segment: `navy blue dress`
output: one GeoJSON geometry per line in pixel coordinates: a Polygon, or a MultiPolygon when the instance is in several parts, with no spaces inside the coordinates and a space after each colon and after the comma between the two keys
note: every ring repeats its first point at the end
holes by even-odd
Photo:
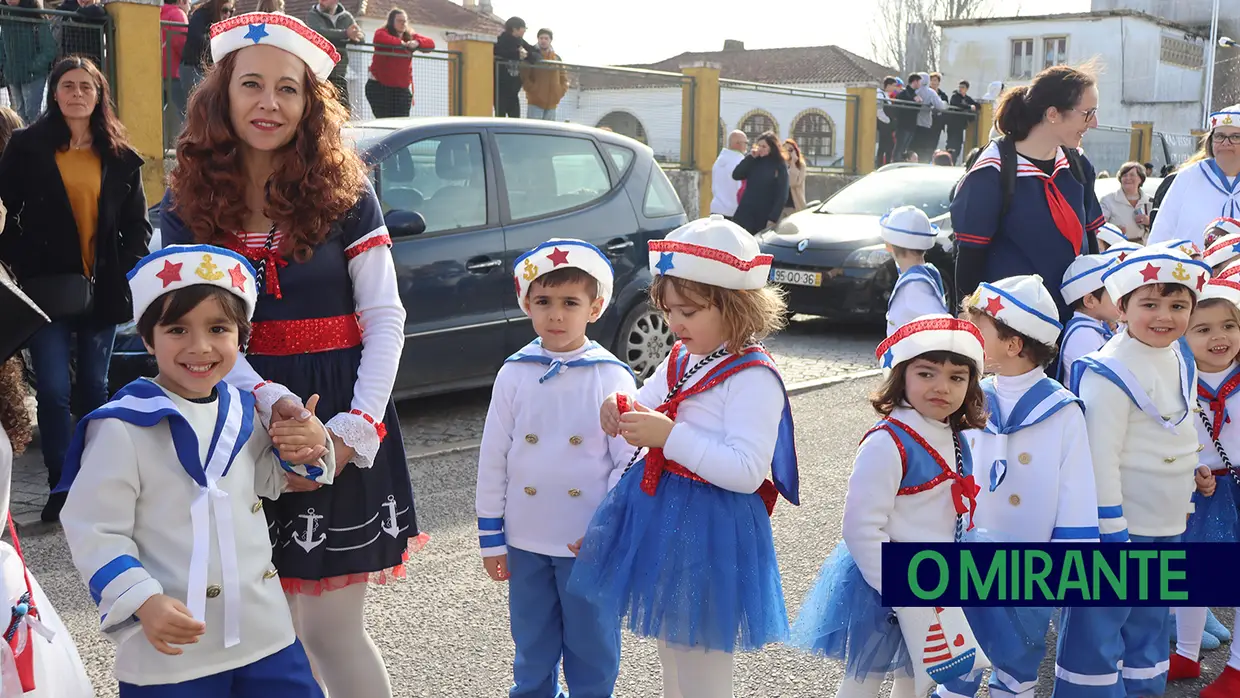
{"type": "MultiPolygon", "coordinates": [[[[404,576],[403,564],[409,549],[422,543],[414,511],[413,494],[395,405],[390,399],[381,420],[387,431],[371,468],[345,467],[332,485],[310,492],[286,494],[265,504],[273,548],[273,557],[286,591],[293,593],[319,593],[362,581],[384,581],[388,575],[404,576]]],[[[346,247],[384,225],[380,205],[372,190],[368,190],[351,211],[332,228],[327,238],[313,250],[313,256],[303,263],[287,257],[275,270],[280,297],[271,270],[267,268],[253,319],[255,332],[246,358],[262,379],[281,384],[304,400],[317,393],[321,397],[316,411],[324,421],[341,412],[349,412],[362,354],[360,330],[349,347],[307,352],[294,335],[289,342],[260,341],[266,322],[319,320],[322,325],[338,326],[356,314],[346,247]]],[[[174,211],[171,189],[161,205],[161,232],[164,245],[194,243],[193,235],[174,211]]],[[[229,232],[212,242],[243,251],[229,232]]]]}

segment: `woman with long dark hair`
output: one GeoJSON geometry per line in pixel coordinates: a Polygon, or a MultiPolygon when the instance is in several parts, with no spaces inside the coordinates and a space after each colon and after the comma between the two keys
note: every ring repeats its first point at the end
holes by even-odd
{"type": "Polygon", "coordinates": [[[0,10],[0,28],[3,68],[3,76],[7,83],[11,104],[26,123],[33,123],[38,117],[42,108],[49,70],[58,48],[49,23],[38,11],[44,9],[41,0],[3,0],[0,10]]]}
{"type": "Polygon", "coordinates": [[[203,80],[207,68],[211,65],[209,32],[212,25],[232,16],[235,11],[235,0],[207,0],[190,14],[182,52],[179,78],[186,98],[203,80]]]}
{"type": "Polygon", "coordinates": [[[1079,149],[1085,132],[1097,126],[1098,91],[1094,77],[1087,71],[1059,65],[1040,72],[1029,85],[1013,88],[1003,93],[996,112],[995,125],[1002,136],[985,148],[960,184],[950,210],[958,248],[955,274],[957,292],[963,297],[973,292],[980,282],[1037,273],[1058,305],[1062,323],[1070,319],[1071,311],[1063,301],[1059,288],[1068,265],[1079,255],[1098,251],[1094,232],[1105,222],[1093,190],[1096,171],[1079,149]],[[1001,164],[1008,158],[1014,158],[1015,182],[1003,182],[1001,164]]]}
{"type": "MultiPolygon", "coordinates": [[[[60,60],[51,73],[48,108],[32,126],[15,132],[0,158],[0,195],[8,212],[6,231],[0,238],[0,259],[10,264],[25,292],[54,320],[30,341],[38,404],[37,415],[49,487],[56,487],[72,433],[71,404],[71,376],[76,378],[75,414],[84,414],[102,405],[108,398],[108,372],[116,326],[132,319],[131,300],[126,274],[147,254],[151,232],[141,174],[142,160],[129,144],[126,131],[114,112],[108,81],[89,58],[71,57],[60,60]],[[76,374],[70,370],[71,357],[76,352],[76,374]]],[[[52,494],[42,514],[45,521],[56,521],[65,495],[52,494]]]]}
{"type": "Polygon", "coordinates": [[[404,342],[405,312],[400,299],[389,234],[361,158],[344,142],[341,130],[348,117],[328,79],[339,55],[296,18],[280,16],[284,31],[256,43],[246,37],[254,27],[272,21],[272,15],[255,13],[236,17],[212,45],[216,65],[190,99],[186,126],[177,146],[177,161],[161,211],[161,232],[166,244],[210,243],[234,249],[253,261],[260,278],[251,341],[226,381],[254,393],[263,421],[310,418],[301,401],[319,394],[318,408],[337,448],[337,472],[332,486],[286,494],[262,507],[272,526],[273,560],[290,603],[295,626],[320,680],[332,697],[391,698],[391,688],[383,659],[364,626],[363,609],[368,585],[403,577],[406,558],[428,539],[418,529],[406,459],[391,393],[404,342]]]}
{"type": "Polygon", "coordinates": [[[1158,207],[1158,212],[1148,238],[1150,244],[1176,239],[1187,239],[1202,247],[1204,235],[1210,222],[1220,217],[1240,218],[1240,185],[1236,184],[1240,176],[1240,103],[1210,115],[1210,131],[1203,137],[1201,147],[1193,162],[1181,166],[1158,207]]]}
{"type": "Polygon", "coordinates": [[[743,181],[740,199],[733,221],[753,234],[775,225],[780,218],[789,195],[789,172],[783,151],[774,132],[766,131],[755,140],[750,152],[733,170],[733,179],[743,181]]]}
{"type": "Polygon", "coordinates": [[[414,51],[429,51],[435,48],[434,40],[416,33],[409,28],[406,11],[394,7],[388,14],[386,25],[376,30],[373,39],[375,51],[370,68],[370,77],[365,86],[366,97],[376,118],[395,117],[409,117],[413,103],[412,55],[414,51]]]}

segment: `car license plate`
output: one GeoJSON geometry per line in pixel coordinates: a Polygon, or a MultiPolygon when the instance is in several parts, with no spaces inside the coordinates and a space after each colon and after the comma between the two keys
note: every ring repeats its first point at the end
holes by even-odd
{"type": "Polygon", "coordinates": [[[774,269],[773,280],[778,283],[783,283],[795,285],[818,287],[822,285],[822,273],[787,269],[778,269],[774,269]]]}

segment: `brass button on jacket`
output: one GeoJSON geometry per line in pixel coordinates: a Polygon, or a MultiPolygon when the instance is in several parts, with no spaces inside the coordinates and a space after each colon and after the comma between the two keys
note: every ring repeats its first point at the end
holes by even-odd
{"type": "Polygon", "coordinates": [[[206,592],[206,596],[209,598],[214,598],[218,597],[221,593],[222,589],[219,585],[212,584],[207,587],[206,592]]]}
{"type": "Polygon", "coordinates": [[[575,436],[570,437],[569,441],[571,445],[576,446],[582,445],[583,441],[582,437],[574,435],[575,436]]]}
{"type": "Polygon", "coordinates": [[[574,488],[567,491],[570,497],[578,497],[583,493],[578,489],[574,488]]]}
{"type": "Polygon", "coordinates": [[[1028,453],[1021,453],[1018,457],[1019,462],[1024,465],[1028,465],[1032,459],[1031,455],[1028,453]]]}
{"type": "Polygon", "coordinates": [[[251,508],[252,513],[257,513],[262,510],[262,505],[261,500],[253,504],[251,508]]]}
{"type": "Polygon", "coordinates": [[[538,436],[534,434],[527,434],[525,437],[525,441],[532,445],[538,443],[538,436]]]}
{"type": "Polygon", "coordinates": [[[524,487],[524,491],[527,495],[531,496],[536,495],[537,491],[535,487],[529,486],[524,487]]]}
{"type": "Polygon", "coordinates": [[[1009,498],[1009,503],[1014,506],[1019,506],[1021,502],[1020,496],[1016,494],[1012,494],[1009,498]]]}
{"type": "Polygon", "coordinates": [[[263,578],[265,580],[269,580],[277,576],[278,570],[272,569],[264,573],[263,578]]]}

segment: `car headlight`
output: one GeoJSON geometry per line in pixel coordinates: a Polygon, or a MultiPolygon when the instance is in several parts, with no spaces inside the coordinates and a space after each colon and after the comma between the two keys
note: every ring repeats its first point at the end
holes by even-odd
{"type": "Polygon", "coordinates": [[[893,258],[887,251],[885,245],[880,244],[858,249],[851,253],[844,262],[844,267],[872,269],[881,267],[893,258]]]}

